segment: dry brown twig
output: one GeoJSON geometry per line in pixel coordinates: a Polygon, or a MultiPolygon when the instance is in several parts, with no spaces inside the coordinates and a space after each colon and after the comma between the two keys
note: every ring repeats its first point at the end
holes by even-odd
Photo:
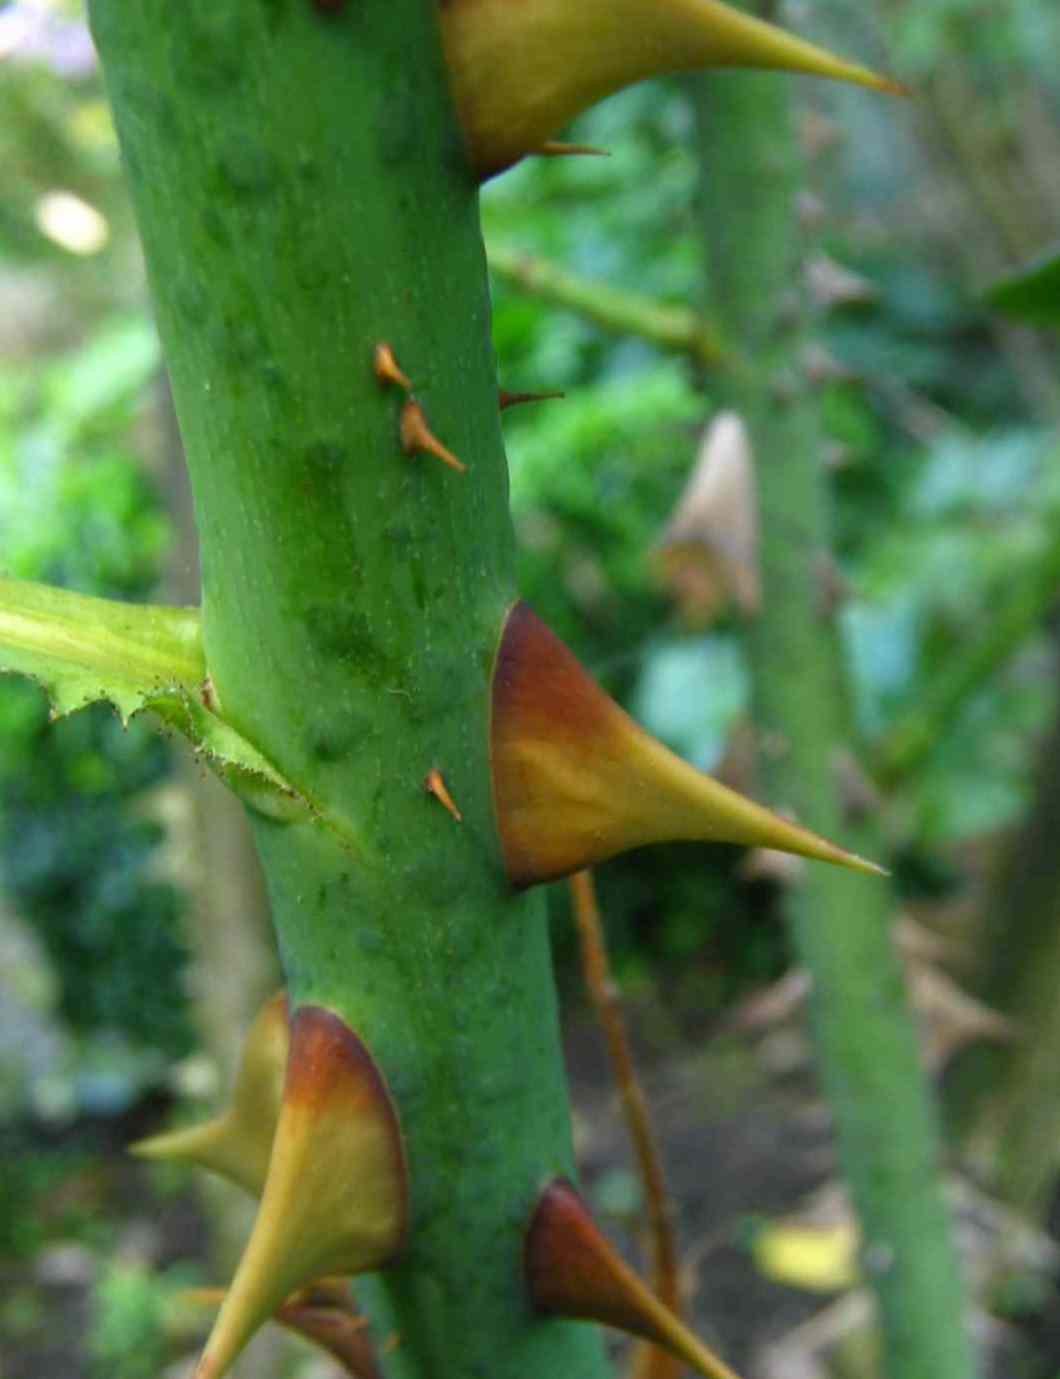
{"type": "MultiPolygon", "coordinates": [[[[655,1294],[678,1316],[683,1316],[678,1256],[662,1161],[644,1093],[637,1076],[621,1006],[621,996],[612,975],[592,873],[586,869],[569,878],[585,982],[607,1044],[644,1193],[652,1258],[651,1279],[655,1294]]],[[[679,1359],[651,1344],[639,1343],[634,1351],[630,1379],[677,1379],[685,1367],[679,1359]]]]}

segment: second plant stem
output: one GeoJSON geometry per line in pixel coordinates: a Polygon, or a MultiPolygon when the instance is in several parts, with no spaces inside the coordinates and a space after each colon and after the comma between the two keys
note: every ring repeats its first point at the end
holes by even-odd
{"type": "MultiPolygon", "coordinates": [[[[764,600],[749,633],[759,754],[768,801],[836,837],[851,833],[842,816],[835,765],[850,741],[848,694],[825,578],[830,541],[828,502],[816,399],[804,365],[810,330],[801,287],[807,249],[796,209],[801,176],[787,86],[768,76],[723,77],[694,86],[701,148],[703,233],[712,317],[743,356],[756,360],[755,376],[727,380],[724,400],[742,414],[751,434],[758,475],[764,600]]],[[[796,953],[812,974],[814,1027],[824,1087],[834,1114],[841,1162],[861,1229],[863,1271],[878,1301],[887,1379],[969,1379],[974,1370],[966,1328],[961,1283],[940,1176],[940,1141],[890,928],[892,901],[886,883],[831,868],[810,865],[785,897],[796,953]]],[[[871,829],[843,841],[872,856],[871,829]]]]}

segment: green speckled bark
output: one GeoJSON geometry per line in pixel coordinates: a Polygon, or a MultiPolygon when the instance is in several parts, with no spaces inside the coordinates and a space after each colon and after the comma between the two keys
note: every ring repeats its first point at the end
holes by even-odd
{"type": "MultiPolygon", "coordinates": [[[[703,170],[704,239],[709,263],[711,314],[741,357],[755,360],[755,372],[729,379],[724,400],[742,413],[750,430],[759,479],[763,608],[749,628],[760,755],[769,801],[809,820],[827,836],[870,856],[879,855],[879,839],[870,824],[855,831],[841,816],[837,768],[851,737],[843,667],[822,569],[830,548],[828,503],[817,406],[805,366],[809,329],[803,291],[806,243],[796,215],[800,168],[787,86],[773,78],[749,75],[737,81],[728,75],[696,87],[703,170]]],[[[975,1369],[963,1317],[962,1292],[942,1190],[940,1141],[907,1004],[901,967],[889,935],[894,903],[885,882],[835,868],[812,866],[786,899],[795,945],[814,981],[813,1011],[822,1078],[833,1111],[843,1168],[862,1227],[864,1270],[880,1304],[885,1379],[972,1379],[975,1369]]]]}
{"type": "Polygon", "coordinates": [[[91,0],[91,13],[136,202],[193,485],[202,548],[206,660],[224,713],[314,805],[314,823],[255,822],[291,995],[335,1008],[366,1040],[396,1095],[411,1162],[412,1239],[399,1269],[358,1289],[381,1328],[402,1333],[386,1374],[433,1379],[598,1379],[606,1370],[593,1328],[534,1320],[520,1278],[520,1240],[538,1189],[553,1173],[570,1171],[570,1142],[544,919],[538,898],[513,898],[502,879],[487,776],[487,686],[503,612],[512,597],[512,547],[475,190],[467,176],[446,93],[432,0],[351,0],[339,14],[316,11],[310,0],[91,0]],[[398,446],[399,391],[380,388],[370,365],[375,342],[389,340],[439,436],[470,465],[465,477],[428,458],[408,458],[398,446]],[[428,769],[440,767],[465,817],[460,826],[422,788],[428,769]]]}

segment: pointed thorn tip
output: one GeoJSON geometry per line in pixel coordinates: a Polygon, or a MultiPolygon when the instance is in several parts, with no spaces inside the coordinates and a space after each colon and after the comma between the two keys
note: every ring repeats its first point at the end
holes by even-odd
{"type": "Polygon", "coordinates": [[[402,409],[400,427],[401,444],[406,454],[429,453],[459,473],[465,473],[468,467],[433,434],[428,425],[422,407],[415,398],[409,397],[402,409]]]}
{"type": "Polygon", "coordinates": [[[437,768],[432,768],[428,773],[424,782],[424,787],[427,792],[440,802],[453,818],[458,822],[463,822],[463,815],[453,799],[451,794],[441,773],[437,768]]]}
{"type": "Polygon", "coordinates": [[[398,364],[391,346],[385,342],[379,342],[375,348],[373,358],[373,370],[378,380],[384,386],[395,385],[410,393],[412,386],[411,381],[398,364]]]}

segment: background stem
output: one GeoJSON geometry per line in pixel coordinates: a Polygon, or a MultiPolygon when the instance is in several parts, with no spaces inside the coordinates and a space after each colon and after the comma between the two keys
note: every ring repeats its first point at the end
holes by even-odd
{"type": "MultiPolygon", "coordinates": [[[[747,75],[737,81],[723,75],[693,86],[702,159],[701,196],[710,311],[741,355],[756,360],[756,374],[726,381],[723,398],[743,416],[751,436],[759,482],[763,595],[761,614],[748,625],[759,755],[767,799],[867,855],[878,855],[880,841],[868,823],[855,833],[841,817],[835,766],[850,740],[848,696],[825,577],[830,542],[828,500],[818,427],[818,407],[804,365],[809,326],[801,284],[807,250],[795,205],[801,179],[788,87],[772,78],[747,75]]],[[[886,884],[832,868],[810,867],[784,898],[795,947],[813,979],[813,1020],[824,1087],[835,1117],[841,1160],[862,1230],[862,1266],[879,1302],[886,1374],[893,1379],[968,1379],[974,1372],[948,1215],[943,1201],[937,1121],[924,1079],[898,958],[889,933],[892,902],[886,884]]]]}

